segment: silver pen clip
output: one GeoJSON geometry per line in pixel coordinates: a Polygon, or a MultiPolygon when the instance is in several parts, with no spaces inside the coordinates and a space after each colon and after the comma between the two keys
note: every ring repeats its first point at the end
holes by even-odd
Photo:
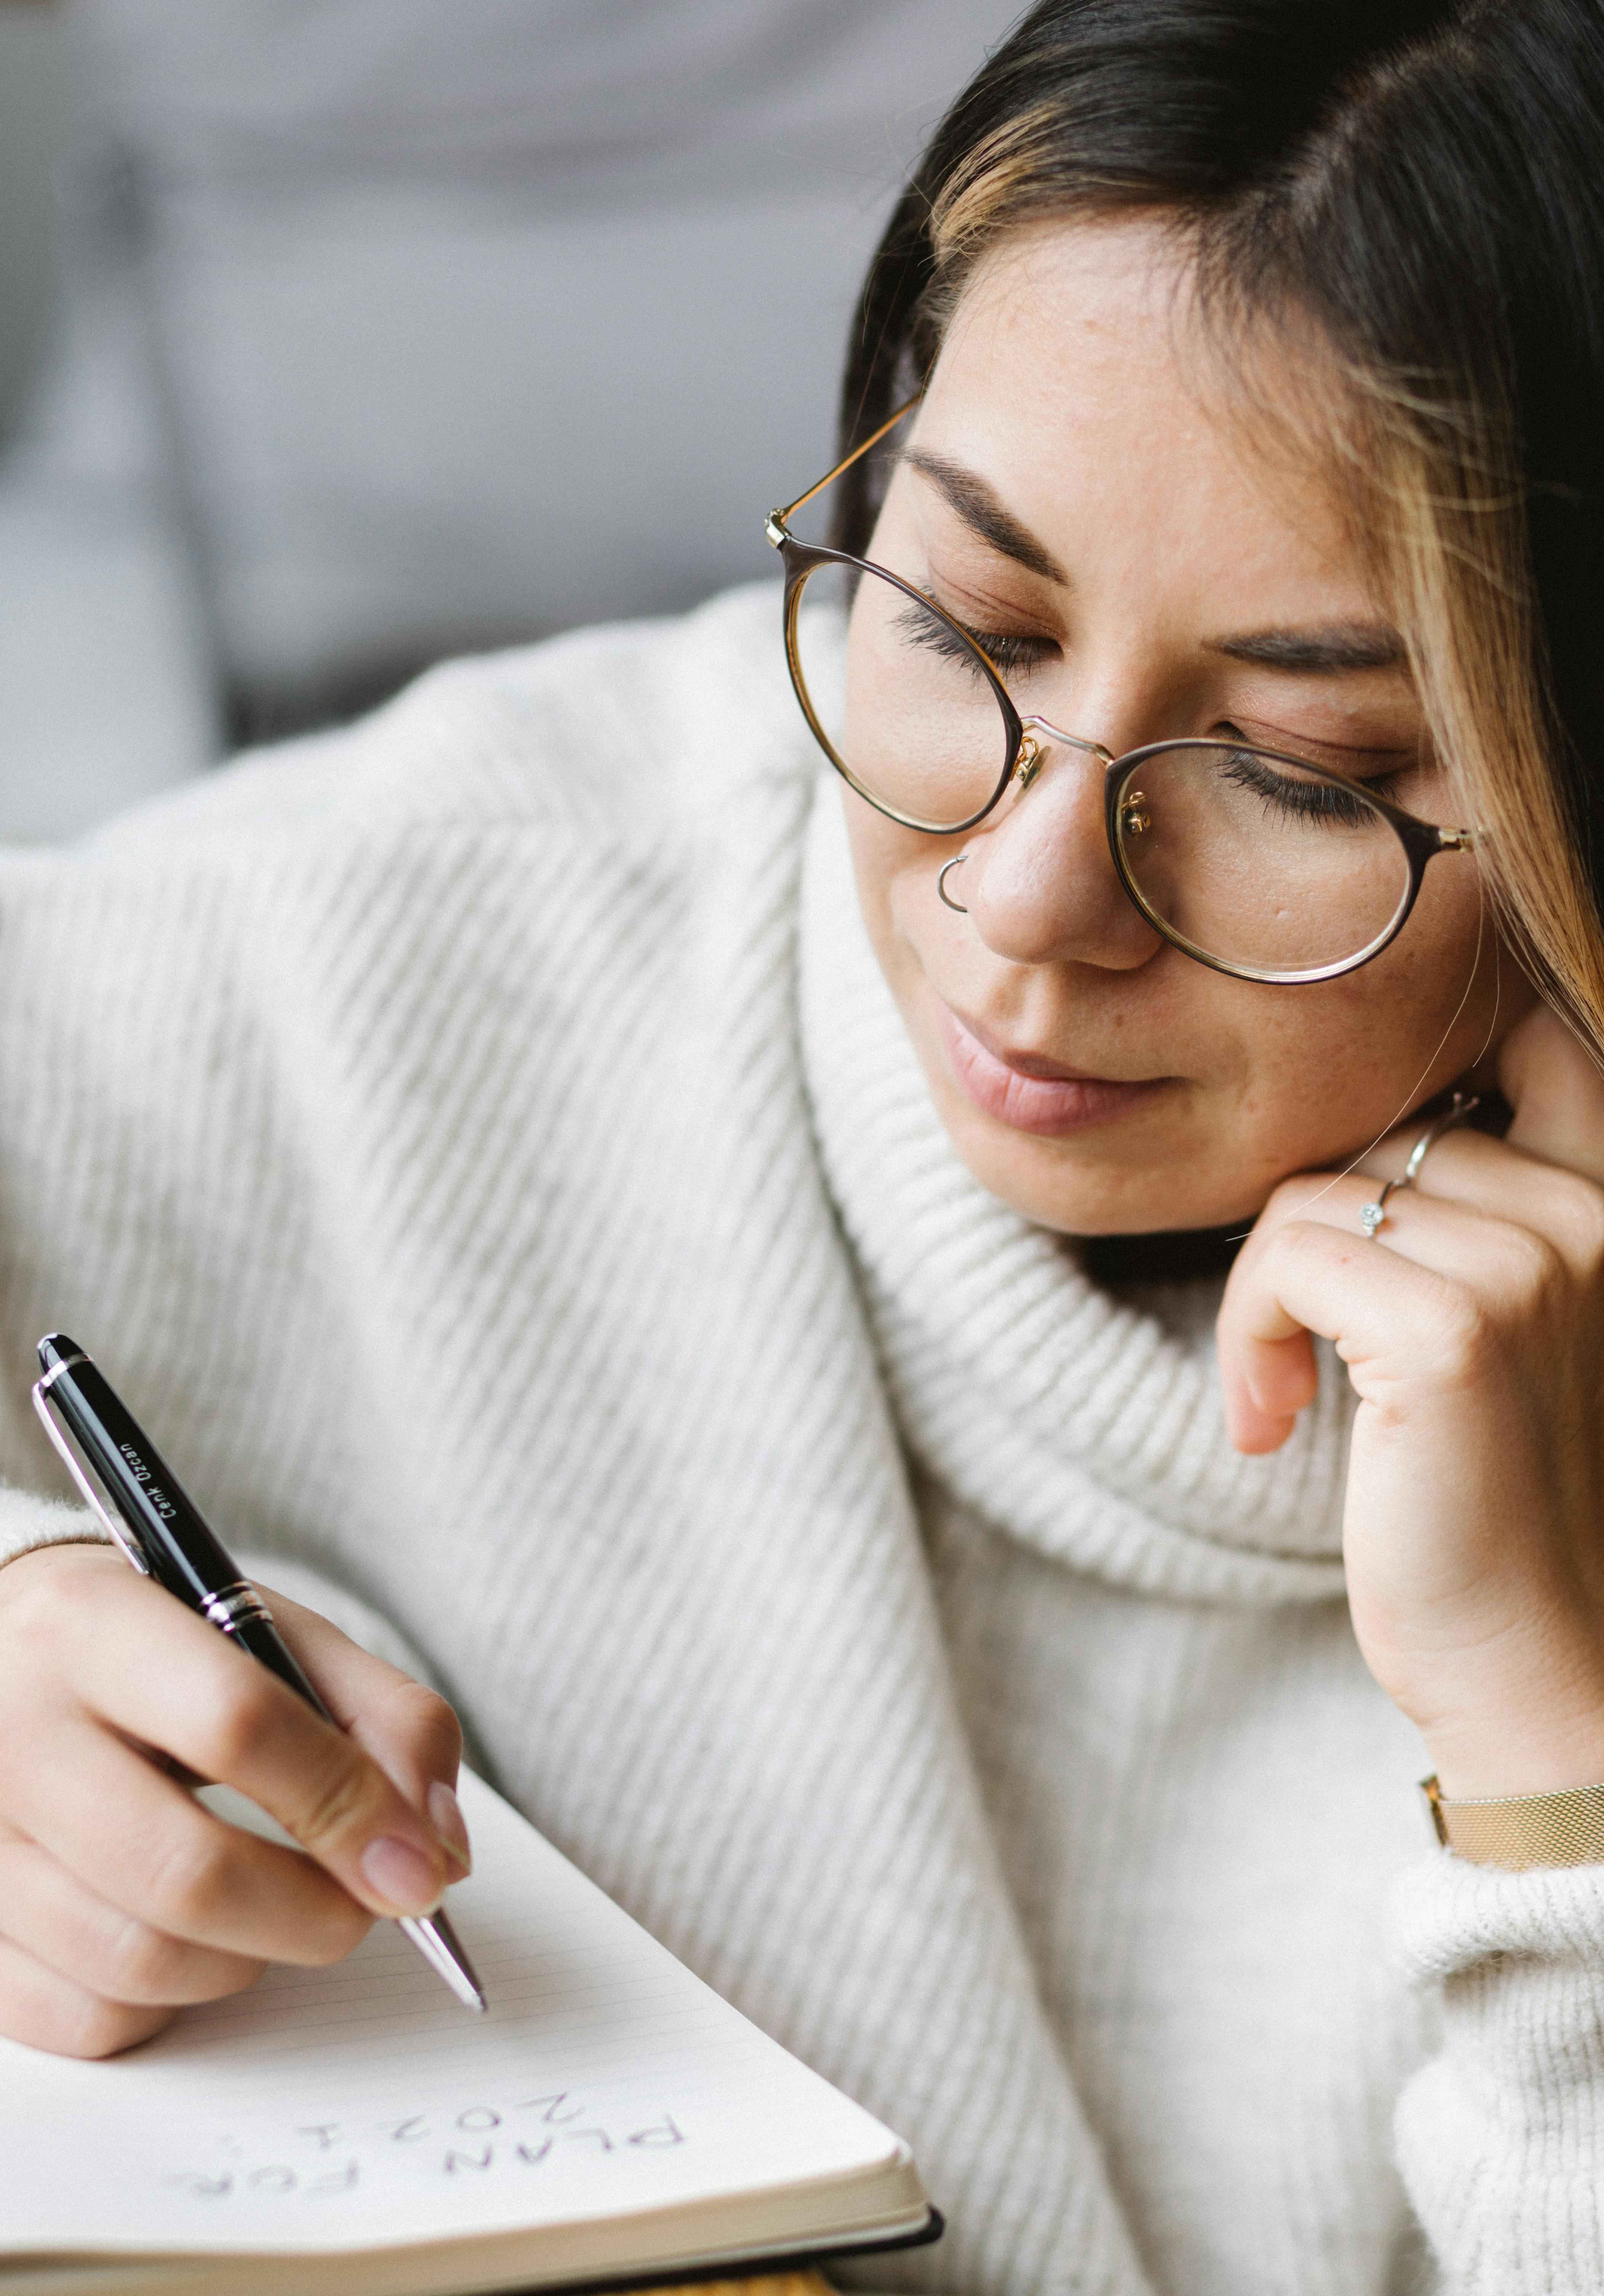
{"type": "Polygon", "coordinates": [[[52,1444],[79,1493],[129,1562],[143,1575],[151,1575],[149,1565],[132,1540],[128,1531],[105,1497],[86,1459],[81,1460],[70,1431],[59,1417],[49,1393],[56,1379],[76,1363],[89,1360],[80,1356],[69,1357],[53,1366],[31,1389],[32,1404],[52,1444]]]}

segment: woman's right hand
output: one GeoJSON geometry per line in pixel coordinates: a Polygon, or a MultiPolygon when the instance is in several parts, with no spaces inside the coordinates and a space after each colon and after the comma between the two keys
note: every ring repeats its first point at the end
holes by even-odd
{"type": "Polygon", "coordinates": [[[106,1547],[81,1544],[39,1549],[0,1568],[0,2033],[43,2050],[103,2057],[151,2037],[182,2006],[247,1988],[269,1961],[316,1966],[338,1961],[359,1941],[374,1916],[425,1913],[467,1868],[467,1841],[454,1792],[462,1740],[455,1713],[438,1694],[363,1651],[317,1614],[268,1593],[275,1621],[342,1726],[334,1728],[221,1635],[106,1547]],[[226,1824],[198,1801],[160,1759],[237,1788],[293,1834],[306,1856],[226,1824]]]}

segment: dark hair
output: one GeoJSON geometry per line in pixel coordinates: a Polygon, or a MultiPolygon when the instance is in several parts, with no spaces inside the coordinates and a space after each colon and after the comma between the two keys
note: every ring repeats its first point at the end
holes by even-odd
{"type": "MultiPolygon", "coordinates": [[[[1413,537],[1408,517],[1366,504],[1371,529],[1386,526],[1397,609],[1419,678],[1453,719],[1455,676],[1524,689],[1507,699],[1504,725],[1433,726],[1449,750],[1490,743],[1528,754],[1512,780],[1501,768],[1502,801],[1461,757],[1463,780],[1494,819],[1493,882],[1509,925],[1540,982],[1604,1046],[1604,0],[1045,0],[1024,17],[943,119],[899,203],[861,292],[842,394],[843,452],[923,386],[937,355],[947,316],[973,264],[999,235],[1054,215],[1158,208],[1191,234],[1206,299],[1240,342],[1268,322],[1312,322],[1371,437],[1351,468],[1374,470],[1381,434],[1413,460],[1413,537]],[[1418,626],[1423,591],[1459,585],[1433,639],[1418,626]],[[1441,658],[1455,648],[1487,658],[1456,668],[1441,658]]],[[[887,467],[884,453],[848,473],[839,489],[835,538],[860,553],[868,538],[887,467]]]]}

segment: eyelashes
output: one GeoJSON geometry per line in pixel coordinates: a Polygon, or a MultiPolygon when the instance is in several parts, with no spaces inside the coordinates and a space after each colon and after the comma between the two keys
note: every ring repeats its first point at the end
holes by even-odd
{"type": "Polygon", "coordinates": [[[1337,826],[1364,828],[1376,826],[1378,817],[1361,795],[1320,782],[1301,782],[1276,772],[1268,759],[1245,750],[1232,757],[1224,777],[1261,800],[1266,810],[1278,812],[1285,817],[1337,826]]]}
{"type": "Polygon", "coordinates": [[[1045,638],[977,629],[936,610],[909,601],[896,617],[898,625],[908,642],[967,667],[977,678],[983,674],[962,639],[966,637],[981,649],[1002,676],[1025,673],[1057,657],[1059,650],[1055,642],[1045,638]]]}
{"type": "MultiPolygon", "coordinates": [[[[970,648],[978,647],[1004,680],[1025,676],[1063,658],[1059,643],[1041,636],[980,629],[937,604],[934,597],[923,593],[919,600],[905,597],[892,620],[903,642],[957,666],[975,685],[985,685],[984,669],[970,648]]],[[[1247,780],[1246,773],[1232,777],[1283,813],[1341,826],[1371,817],[1361,799],[1351,800],[1327,784],[1270,783],[1247,780]]],[[[1410,763],[1363,779],[1349,773],[1360,790],[1393,799],[1419,762],[1410,763]]],[[[1236,725],[1227,724],[1197,737],[1222,740],[1251,750],[1262,746],[1236,725]]],[[[1309,744],[1309,763],[1323,770],[1345,771],[1333,757],[1318,755],[1320,744],[1309,744]]],[[[1263,745],[1303,754],[1304,745],[1282,736],[1263,745]]]]}

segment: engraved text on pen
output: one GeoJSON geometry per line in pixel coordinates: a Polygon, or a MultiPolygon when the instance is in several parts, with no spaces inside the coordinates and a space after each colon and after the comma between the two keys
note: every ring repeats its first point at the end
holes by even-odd
{"type": "Polygon", "coordinates": [[[178,1513],[163,1489],[152,1480],[149,1468],[130,1444],[125,1442],[119,1446],[120,1454],[127,1462],[136,1480],[144,1487],[144,1495],[164,1521],[175,1521],[178,1513]]]}

